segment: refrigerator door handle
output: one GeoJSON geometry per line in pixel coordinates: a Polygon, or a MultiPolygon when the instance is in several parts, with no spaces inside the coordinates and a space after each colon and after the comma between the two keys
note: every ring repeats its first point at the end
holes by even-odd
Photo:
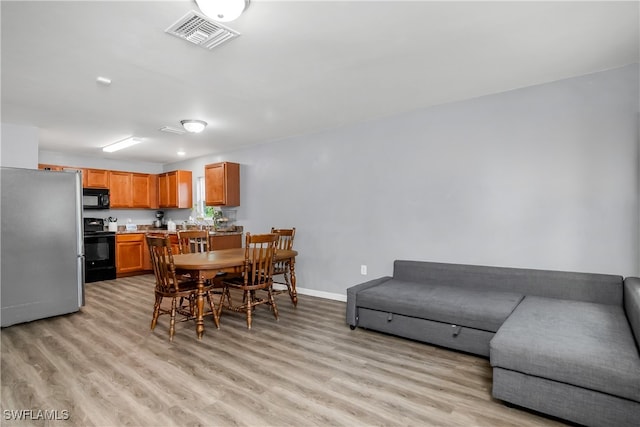
{"type": "Polygon", "coordinates": [[[76,219],[76,228],[77,250],[77,256],[84,256],[84,241],[83,218],[83,199],[82,176],[82,172],[78,171],[79,172],[75,172],[76,177],[76,204],[75,209],[77,218],[76,219]]]}
{"type": "Polygon", "coordinates": [[[78,307],[81,307],[85,305],[85,295],[84,291],[85,281],[85,258],[83,255],[77,257],[77,273],[78,295],[78,307]]]}

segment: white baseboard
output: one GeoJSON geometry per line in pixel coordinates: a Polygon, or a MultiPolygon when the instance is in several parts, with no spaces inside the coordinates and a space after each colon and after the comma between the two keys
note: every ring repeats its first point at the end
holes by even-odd
{"type": "MultiPolygon", "coordinates": [[[[303,288],[297,288],[298,294],[306,295],[339,301],[346,302],[347,300],[346,294],[333,293],[303,288]]],[[[274,288],[279,289],[286,289],[285,285],[274,284],[274,288]]]]}
{"type": "Polygon", "coordinates": [[[321,291],[310,289],[301,288],[297,288],[298,294],[307,295],[317,297],[345,302],[347,301],[346,294],[341,294],[321,291]]]}

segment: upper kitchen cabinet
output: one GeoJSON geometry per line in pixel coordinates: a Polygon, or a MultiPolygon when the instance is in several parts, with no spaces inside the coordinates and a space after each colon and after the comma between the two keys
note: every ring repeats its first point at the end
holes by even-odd
{"type": "Polygon", "coordinates": [[[109,181],[110,173],[108,170],[92,169],[83,169],[83,181],[84,187],[89,188],[110,188],[109,181]]]}
{"type": "Polygon", "coordinates": [[[111,208],[128,208],[132,207],[132,184],[131,173],[127,172],[111,171],[110,174],[110,204],[111,208]]]}
{"type": "Polygon", "coordinates": [[[236,163],[226,162],[205,165],[205,204],[208,206],[240,206],[240,165],[236,163]]]}
{"type": "Polygon", "coordinates": [[[136,173],[115,171],[110,171],[110,186],[111,208],[157,208],[157,184],[156,186],[157,178],[155,175],[136,173]]]}
{"type": "Polygon", "coordinates": [[[158,199],[160,208],[192,208],[192,171],[177,170],[158,175],[158,199]]]}
{"type": "Polygon", "coordinates": [[[149,174],[132,173],[132,207],[137,208],[158,208],[157,195],[157,186],[158,176],[149,174]]]}

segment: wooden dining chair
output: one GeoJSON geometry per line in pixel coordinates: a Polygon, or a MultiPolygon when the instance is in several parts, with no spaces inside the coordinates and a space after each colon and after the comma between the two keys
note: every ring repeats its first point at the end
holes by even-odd
{"type": "MultiPolygon", "coordinates": [[[[177,234],[180,252],[181,254],[207,252],[210,250],[210,238],[208,230],[178,230],[177,234]]],[[[207,280],[207,284],[212,284],[214,289],[218,291],[211,291],[217,294],[221,295],[223,286],[220,280],[222,276],[226,275],[226,273],[220,272],[217,277],[211,280],[207,280]]],[[[190,278],[189,273],[182,276],[186,279],[190,278]]],[[[181,300],[180,305],[184,302],[181,300]]]]}
{"type": "MultiPolygon", "coordinates": [[[[292,302],[296,307],[297,303],[297,299],[293,291],[291,281],[290,283],[291,274],[290,267],[291,263],[290,259],[275,261],[273,274],[274,278],[274,284],[285,285],[286,289],[282,288],[273,290],[274,295],[280,294],[288,291],[288,293],[292,302]],[[276,277],[281,276],[280,281],[276,281],[276,277]]],[[[278,240],[276,250],[293,250],[293,244],[296,230],[295,227],[288,229],[278,229],[272,226],[271,233],[278,234],[278,240]]]]}
{"type": "Polygon", "coordinates": [[[252,235],[246,232],[245,243],[245,258],[241,275],[225,278],[222,282],[224,286],[222,301],[226,298],[227,304],[223,307],[233,311],[246,313],[247,328],[251,330],[252,322],[252,314],[254,307],[265,303],[270,306],[277,321],[278,319],[278,312],[276,303],[273,297],[272,289],[273,263],[278,237],[277,233],[252,235]],[[235,306],[232,302],[230,289],[237,289],[243,292],[243,303],[235,306]],[[255,295],[257,290],[267,290],[267,299],[259,298],[255,295]]]}
{"type": "Polygon", "coordinates": [[[179,230],[177,233],[178,241],[181,254],[189,253],[208,252],[209,250],[209,232],[206,230],[179,230]]]}
{"type": "MultiPolygon", "coordinates": [[[[171,342],[175,333],[175,325],[176,313],[185,316],[185,320],[195,319],[196,315],[197,282],[193,280],[184,280],[176,273],[169,236],[162,237],[146,236],[156,280],[155,293],[155,300],[151,325],[153,331],[161,314],[170,314],[169,338],[171,342]],[[171,309],[161,307],[163,298],[171,298],[171,309]],[[188,301],[188,306],[184,307],[176,302],[178,298],[188,301]]],[[[204,287],[205,296],[209,304],[215,325],[219,329],[219,316],[212,299],[212,284],[204,287]]]]}

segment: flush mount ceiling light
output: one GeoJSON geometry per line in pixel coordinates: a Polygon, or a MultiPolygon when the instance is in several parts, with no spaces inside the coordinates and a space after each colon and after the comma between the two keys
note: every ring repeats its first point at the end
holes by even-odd
{"type": "Polygon", "coordinates": [[[210,18],[220,22],[228,22],[237,19],[243,12],[249,2],[248,0],[196,0],[196,2],[201,11],[210,18]]]}
{"type": "Polygon", "coordinates": [[[103,152],[114,152],[137,144],[143,141],[141,138],[133,137],[128,138],[109,145],[103,147],[103,152]]]}
{"type": "Polygon", "coordinates": [[[205,121],[199,120],[183,120],[180,122],[186,131],[192,133],[199,133],[203,131],[207,124],[205,121]]]}

